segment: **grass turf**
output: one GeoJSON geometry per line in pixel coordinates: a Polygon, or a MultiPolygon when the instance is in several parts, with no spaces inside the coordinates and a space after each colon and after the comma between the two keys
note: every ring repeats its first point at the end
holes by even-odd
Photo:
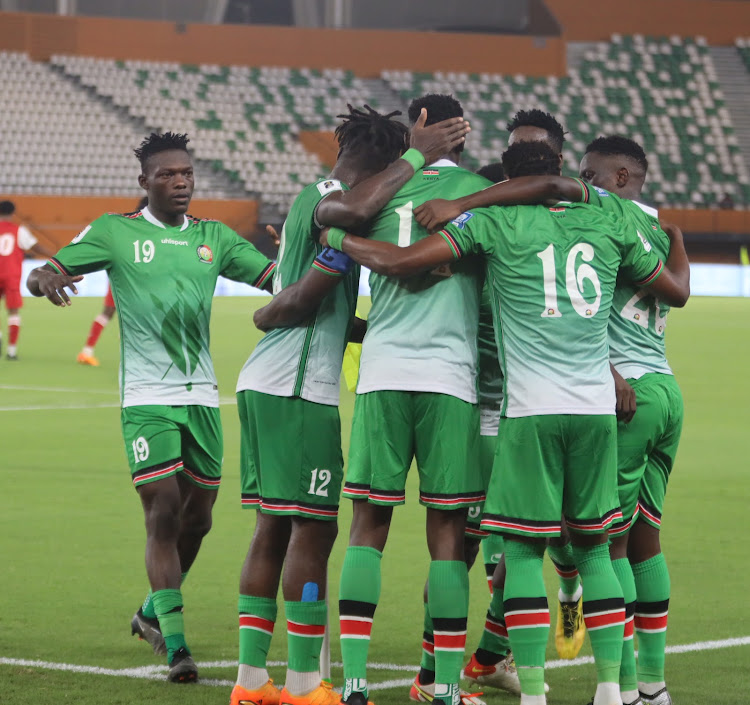
{"type": "MultiPolygon", "coordinates": [[[[68,310],[59,310],[40,300],[27,301],[17,363],[0,360],[0,507],[3,567],[0,571],[0,659],[23,659],[120,669],[161,665],[148,646],[129,636],[129,620],[147,590],[143,559],[144,532],[139,500],[131,485],[119,429],[117,382],[117,332],[114,325],[104,331],[98,351],[102,367],[85,369],[74,362],[101,300],[80,299],[68,310]]],[[[744,461],[749,386],[744,361],[750,345],[750,300],[693,299],[685,310],[670,314],[668,353],[685,395],[686,419],[681,450],[666,504],[663,543],[672,574],[669,644],[749,636],[750,628],[744,620],[746,544],[740,537],[746,518],[750,481],[744,461]]],[[[253,526],[254,512],[239,510],[239,435],[233,396],[236,375],[259,336],[251,324],[251,311],[263,300],[228,298],[215,300],[212,349],[220,384],[225,435],[225,471],[213,528],[184,587],[188,641],[198,662],[236,661],[236,605],[239,570],[253,526]]],[[[410,478],[406,507],[398,508],[383,562],[383,593],[375,621],[369,660],[409,666],[419,662],[422,624],[421,590],[428,564],[424,539],[424,510],[417,505],[415,477],[410,478]]],[[[228,703],[229,686],[176,686],[157,681],[66,672],[0,663],[0,703],[74,702],[79,703],[228,703]]],[[[749,645],[736,648],[667,656],[668,679],[675,702],[688,704],[719,701],[724,705],[747,702],[749,645]]],[[[593,665],[548,670],[549,702],[570,705],[587,703],[595,684],[593,665]]],[[[482,628],[487,594],[480,566],[471,575],[472,599],[467,649],[475,647],[482,628]]],[[[334,603],[350,516],[349,502],[342,502],[340,534],[330,566],[331,596],[334,603]]],[[[406,701],[408,687],[376,691],[371,696],[380,705],[406,701]]],[[[278,660],[286,658],[282,610],[269,657],[278,660]]],[[[343,392],[341,411],[345,454],[354,396],[343,392]]],[[[234,680],[236,668],[226,665],[201,669],[204,679],[234,680]]],[[[370,683],[409,678],[410,672],[384,669],[369,672],[370,683]]],[[[332,658],[340,661],[334,610],[332,658]]],[[[489,703],[516,702],[509,696],[487,693],[489,703]]],[[[547,577],[551,596],[556,584],[548,564],[547,577]]],[[[271,675],[283,682],[283,668],[275,667],[271,675]]],[[[333,678],[340,685],[341,670],[334,667],[333,678]]]]}

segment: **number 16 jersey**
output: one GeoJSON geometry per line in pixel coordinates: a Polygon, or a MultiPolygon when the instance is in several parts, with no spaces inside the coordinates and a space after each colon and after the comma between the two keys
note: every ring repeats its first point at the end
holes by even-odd
{"type": "Polygon", "coordinates": [[[440,232],[459,258],[475,252],[488,257],[487,282],[491,292],[499,354],[504,376],[503,416],[514,417],[554,414],[615,414],[614,384],[609,368],[607,329],[618,270],[638,285],[649,284],[662,272],[663,263],[636,231],[593,206],[582,204],[568,204],[553,208],[542,206],[494,207],[466,212],[440,232]]]}

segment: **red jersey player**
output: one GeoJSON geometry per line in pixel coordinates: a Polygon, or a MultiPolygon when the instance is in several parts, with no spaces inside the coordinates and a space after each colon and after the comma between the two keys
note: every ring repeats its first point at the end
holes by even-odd
{"type": "MultiPolygon", "coordinates": [[[[8,315],[8,339],[7,360],[17,360],[17,344],[21,320],[19,312],[23,302],[20,291],[23,260],[26,252],[31,252],[40,258],[48,259],[54,254],[39,244],[36,238],[25,226],[12,222],[15,206],[13,202],[6,200],[0,202],[0,298],[5,298],[8,315]]],[[[2,338],[0,332],[0,348],[2,343],[2,338]]]]}
{"type": "MultiPolygon", "coordinates": [[[[100,335],[102,331],[110,321],[114,315],[116,310],[115,304],[110,286],[105,297],[102,312],[96,317],[92,323],[87,340],[85,345],[77,357],[77,362],[81,364],[93,366],[99,366],[99,361],[94,354],[94,350],[100,335]]],[[[139,211],[148,205],[148,198],[144,197],[139,202],[135,211],[139,211]]]]}

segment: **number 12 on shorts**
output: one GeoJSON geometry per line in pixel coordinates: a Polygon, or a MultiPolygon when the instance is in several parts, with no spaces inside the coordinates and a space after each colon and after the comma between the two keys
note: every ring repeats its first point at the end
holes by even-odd
{"type": "Polygon", "coordinates": [[[320,496],[324,497],[328,497],[328,491],[327,487],[331,480],[331,470],[315,468],[312,472],[310,486],[308,490],[308,494],[320,496]]]}

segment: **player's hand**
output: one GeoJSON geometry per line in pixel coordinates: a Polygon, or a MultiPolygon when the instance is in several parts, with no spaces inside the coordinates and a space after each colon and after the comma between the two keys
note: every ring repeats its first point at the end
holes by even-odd
{"type": "Polygon", "coordinates": [[[428,201],[414,209],[414,216],[418,223],[430,232],[434,232],[447,223],[458,217],[462,212],[461,208],[454,201],[442,199],[435,199],[428,201]]]}
{"type": "Polygon", "coordinates": [[[666,233],[670,241],[670,245],[673,245],[677,243],[684,244],[682,231],[677,225],[660,220],[660,225],[665,233],[666,233]]]}
{"type": "Polygon", "coordinates": [[[268,234],[276,247],[280,247],[280,237],[278,233],[272,225],[268,224],[265,227],[265,229],[268,234]]]}
{"type": "Polygon", "coordinates": [[[320,244],[324,247],[328,247],[328,233],[331,228],[327,227],[322,229],[320,233],[319,240],[320,244]]]}
{"type": "Polygon", "coordinates": [[[257,328],[263,332],[267,332],[272,327],[268,324],[264,310],[269,307],[267,305],[258,309],[257,309],[253,315],[253,320],[254,324],[257,328]]]}
{"type": "Polygon", "coordinates": [[[634,390],[630,384],[618,373],[612,368],[612,372],[615,383],[616,401],[616,415],[618,420],[627,423],[631,422],[636,412],[636,395],[634,390]]]}
{"type": "Polygon", "coordinates": [[[410,132],[410,147],[418,150],[424,155],[426,164],[430,164],[460,145],[465,141],[465,137],[470,131],[470,124],[461,117],[451,118],[429,126],[424,126],[427,119],[427,110],[422,108],[420,115],[410,132]]]}
{"type": "Polygon", "coordinates": [[[71,276],[39,269],[38,272],[38,284],[40,293],[44,296],[52,303],[57,306],[63,307],[72,305],[69,297],[64,288],[68,288],[74,294],[78,293],[75,283],[83,279],[83,275],[71,276]]]}

